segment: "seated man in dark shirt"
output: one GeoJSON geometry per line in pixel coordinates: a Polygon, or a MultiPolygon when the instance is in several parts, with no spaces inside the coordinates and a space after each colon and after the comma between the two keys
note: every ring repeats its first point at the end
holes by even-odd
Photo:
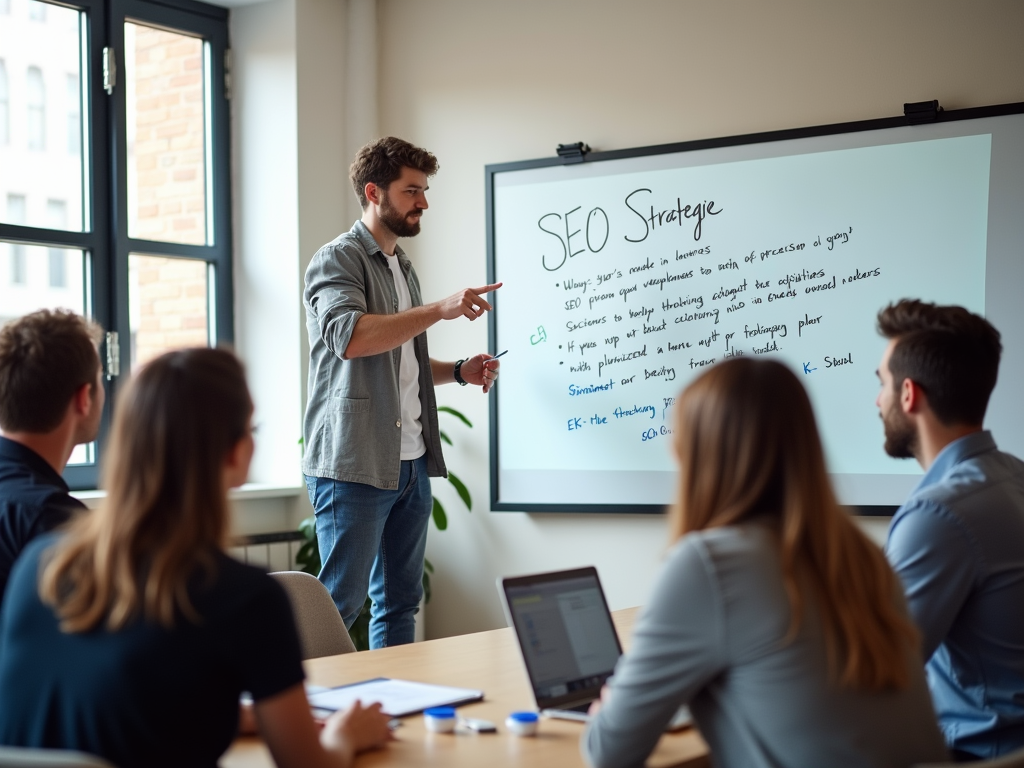
{"type": "Polygon", "coordinates": [[[105,399],[98,349],[100,328],[73,312],[42,310],[9,322],[0,329],[0,605],[13,564],[26,545],[37,536],[65,522],[73,513],[85,509],[83,504],[69,495],[69,489],[61,475],[75,446],[95,440],[105,399]]]}

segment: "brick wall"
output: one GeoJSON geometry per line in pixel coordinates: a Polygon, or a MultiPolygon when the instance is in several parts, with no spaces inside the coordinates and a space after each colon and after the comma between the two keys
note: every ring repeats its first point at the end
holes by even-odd
{"type": "MultiPolygon", "coordinates": [[[[135,103],[129,106],[129,120],[135,119],[134,144],[136,207],[131,236],[138,238],[201,245],[206,243],[203,47],[202,40],[134,24],[134,71],[125,73],[134,81],[135,103]]],[[[136,363],[145,361],[169,349],[207,344],[207,278],[205,262],[138,255],[132,257],[133,357],[136,363]]]]}

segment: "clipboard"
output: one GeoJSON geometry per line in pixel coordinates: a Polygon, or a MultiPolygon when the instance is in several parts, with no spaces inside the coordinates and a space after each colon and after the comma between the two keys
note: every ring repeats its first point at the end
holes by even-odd
{"type": "Polygon", "coordinates": [[[365,704],[382,703],[382,712],[393,717],[401,717],[418,713],[431,707],[456,706],[482,700],[484,696],[483,690],[478,690],[436,685],[412,681],[380,677],[311,693],[308,698],[315,715],[321,712],[326,715],[349,706],[357,700],[365,704]]]}

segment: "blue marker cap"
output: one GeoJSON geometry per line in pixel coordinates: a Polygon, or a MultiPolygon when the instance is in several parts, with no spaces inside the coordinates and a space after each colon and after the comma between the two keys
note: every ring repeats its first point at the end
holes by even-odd
{"type": "Polygon", "coordinates": [[[428,717],[444,719],[454,718],[456,713],[454,708],[450,707],[435,707],[424,710],[423,714],[428,717]]]}
{"type": "Polygon", "coordinates": [[[523,723],[534,723],[538,721],[538,715],[534,712],[528,712],[525,711],[521,712],[514,712],[509,715],[509,719],[523,723]]]}

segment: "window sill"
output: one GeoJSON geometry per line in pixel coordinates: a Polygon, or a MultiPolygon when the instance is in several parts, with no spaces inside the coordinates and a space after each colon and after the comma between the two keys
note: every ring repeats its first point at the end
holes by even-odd
{"type": "MultiPolygon", "coordinates": [[[[247,483],[242,486],[231,491],[229,496],[230,500],[242,500],[276,498],[289,498],[301,495],[306,489],[302,486],[286,486],[270,484],[252,483],[247,483]]],[[[105,490],[85,490],[71,491],[71,495],[81,501],[90,509],[96,508],[101,501],[107,496],[105,490]]]]}

